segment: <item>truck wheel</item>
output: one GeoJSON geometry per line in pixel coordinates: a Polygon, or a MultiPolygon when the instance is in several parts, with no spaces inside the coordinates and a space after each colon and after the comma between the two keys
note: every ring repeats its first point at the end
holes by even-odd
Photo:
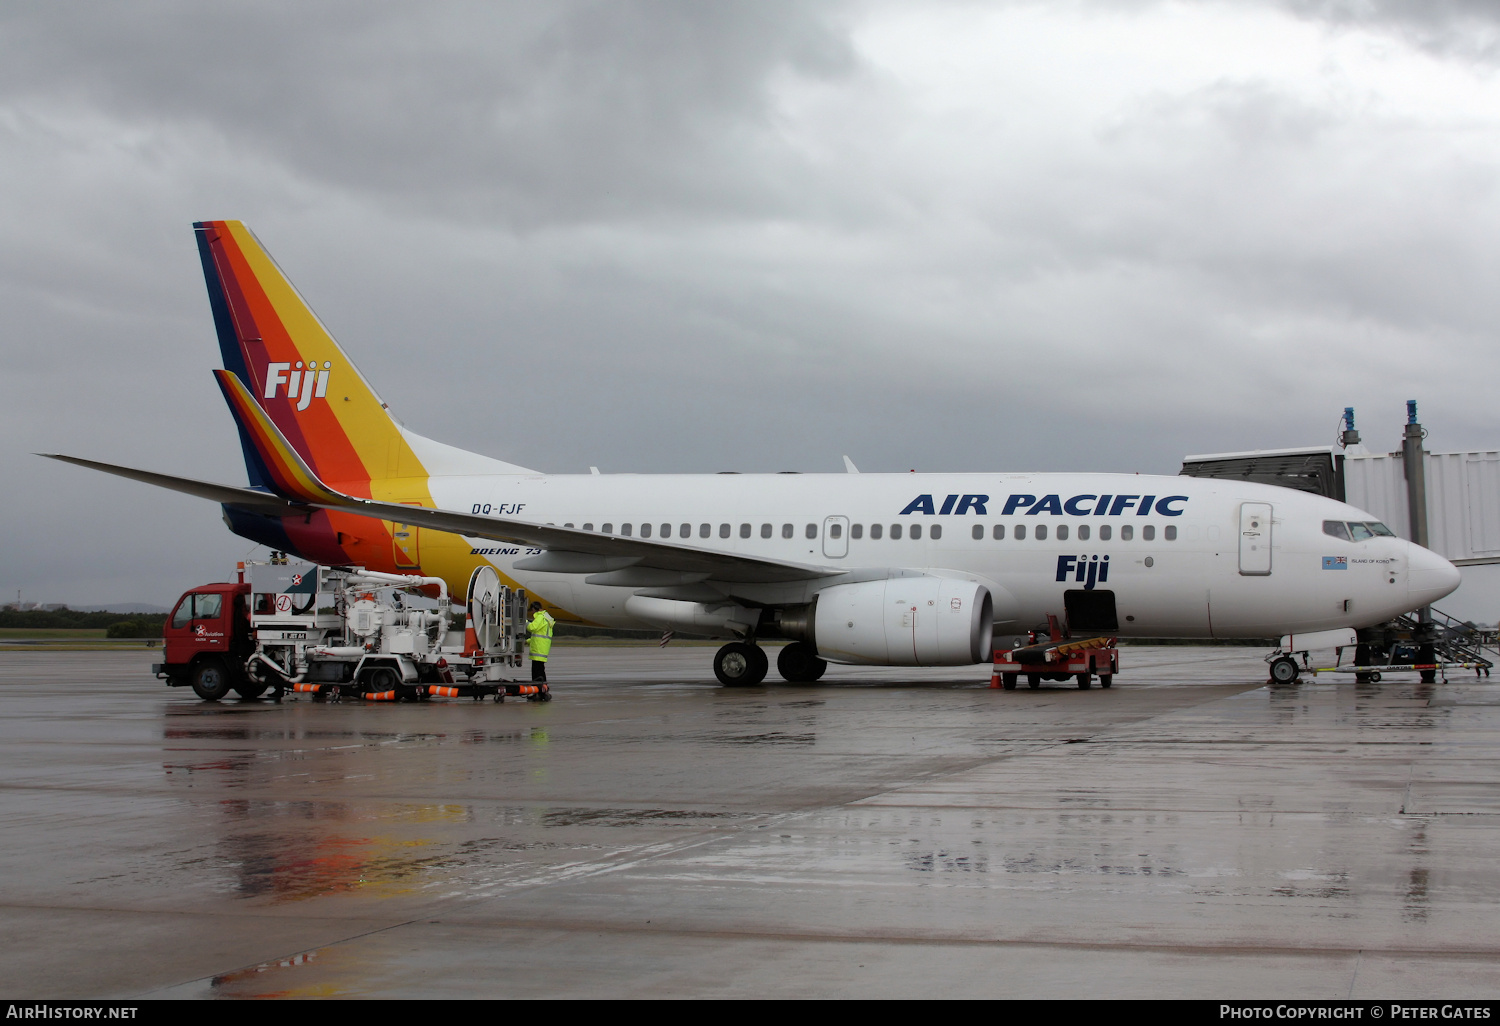
{"type": "Polygon", "coordinates": [[[1018,674],[1014,673],[1001,673],[1002,686],[1004,690],[1014,690],[1017,688],[1018,674]]]}
{"type": "Polygon", "coordinates": [[[396,690],[401,682],[395,671],[387,667],[378,667],[371,672],[368,679],[370,688],[373,692],[380,693],[396,690]]]}
{"type": "Polygon", "coordinates": [[[1041,682],[1041,674],[1027,674],[1027,681],[1029,689],[1039,689],[1041,682]]]}
{"type": "Polygon", "coordinates": [[[1112,686],[1112,675],[1108,674],[1100,674],[1099,679],[1100,687],[1107,689],[1112,686]]]}
{"type": "Polygon", "coordinates": [[[1078,673],[1076,677],[1078,689],[1086,690],[1091,688],[1092,684],[1092,678],[1091,674],[1085,673],[1078,673]]]}
{"type": "Polygon", "coordinates": [[[205,701],[217,701],[225,696],[231,688],[231,681],[227,670],[222,661],[216,658],[208,658],[200,661],[192,670],[191,687],[198,696],[205,701]]]}
{"type": "Polygon", "coordinates": [[[233,690],[239,695],[242,700],[252,700],[260,697],[268,688],[267,684],[251,681],[233,685],[233,690]]]}

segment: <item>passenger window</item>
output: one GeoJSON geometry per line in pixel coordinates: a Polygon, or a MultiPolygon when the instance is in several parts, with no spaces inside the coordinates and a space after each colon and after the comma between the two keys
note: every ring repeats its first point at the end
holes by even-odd
{"type": "Polygon", "coordinates": [[[742,539],[747,539],[751,537],[752,531],[752,526],[748,523],[742,523],[739,527],[739,537],[742,539]]]}
{"type": "Polygon", "coordinates": [[[971,536],[973,540],[981,540],[984,538],[985,530],[982,524],[975,524],[971,530],[971,536]]]}
{"type": "Polygon", "coordinates": [[[805,535],[807,539],[814,539],[818,537],[818,526],[815,524],[807,524],[805,531],[805,535]]]}
{"type": "Polygon", "coordinates": [[[1121,527],[1121,541],[1131,541],[1134,533],[1133,526],[1128,524],[1121,527]]]}
{"type": "Polygon", "coordinates": [[[933,540],[937,540],[941,539],[942,533],[942,525],[936,524],[932,526],[929,537],[933,540]]]}
{"type": "Polygon", "coordinates": [[[1102,541],[1107,541],[1111,539],[1112,535],[1112,529],[1110,525],[1100,525],[1099,539],[1102,541]]]}
{"type": "Polygon", "coordinates": [[[710,537],[712,533],[712,525],[705,523],[700,525],[699,532],[699,537],[705,539],[710,537]]]}
{"type": "Polygon", "coordinates": [[[687,523],[683,523],[679,525],[679,537],[684,538],[691,538],[691,525],[687,523]]]}
{"type": "Polygon", "coordinates": [[[1067,540],[1069,536],[1069,525],[1059,525],[1057,529],[1056,536],[1058,540],[1063,541],[1067,540]]]}
{"type": "Polygon", "coordinates": [[[672,526],[668,523],[664,523],[660,525],[660,536],[663,538],[670,538],[672,535],[672,526]]]}
{"type": "Polygon", "coordinates": [[[1348,528],[1344,522],[1329,520],[1323,521],[1323,534],[1346,541],[1350,541],[1351,539],[1348,528]]]}
{"type": "Polygon", "coordinates": [[[220,616],[222,605],[222,594],[199,594],[195,596],[194,619],[214,619],[220,616]]]}
{"type": "Polygon", "coordinates": [[[595,526],[591,523],[584,523],[582,529],[586,531],[593,531],[595,526]]]}
{"type": "Polygon", "coordinates": [[[1155,534],[1155,529],[1154,525],[1144,525],[1142,531],[1142,536],[1143,540],[1148,541],[1154,540],[1155,534]]]}
{"type": "Polygon", "coordinates": [[[1363,523],[1351,522],[1348,525],[1353,541],[1362,541],[1374,537],[1374,533],[1363,523]]]}
{"type": "Polygon", "coordinates": [[[651,538],[653,531],[653,525],[649,523],[642,523],[640,531],[640,536],[643,538],[651,538]]]}
{"type": "Polygon", "coordinates": [[[883,532],[883,526],[879,524],[872,524],[870,527],[870,536],[872,540],[878,540],[882,538],[883,532]]]}
{"type": "Polygon", "coordinates": [[[1078,539],[1082,541],[1086,541],[1090,539],[1091,529],[1089,525],[1083,524],[1085,525],[1079,525],[1078,535],[1078,539]]]}
{"type": "Polygon", "coordinates": [[[1173,541],[1177,539],[1178,530],[1175,525],[1169,525],[1164,528],[1164,539],[1168,541],[1173,541]]]}
{"type": "Polygon", "coordinates": [[[898,540],[902,538],[903,525],[899,524],[892,524],[890,527],[889,535],[892,540],[898,540]]]}
{"type": "MultiPolygon", "coordinates": [[[[731,524],[725,523],[720,525],[719,530],[719,537],[722,539],[728,539],[731,535],[731,524]]],[[[744,536],[748,536],[748,529],[744,536]]],[[[748,525],[743,525],[744,527],[748,527],[748,525]]]]}
{"type": "Polygon", "coordinates": [[[836,522],[829,525],[829,537],[836,540],[842,538],[842,525],[836,522]]]}
{"type": "Polygon", "coordinates": [[[1024,540],[1026,536],[1026,526],[1023,524],[1019,524],[1014,528],[1013,538],[1017,540],[1024,540]]]}
{"type": "Polygon", "coordinates": [[[613,523],[606,523],[601,526],[601,532],[607,534],[613,534],[613,523]]]}
{"type": "Polygon", "coordinates": [[[782,524],[781,535],[784,539],[791,539],[794,535],[794,528],[792,524],[782,524]]]}
{"type": "Polygon", "coordinates": [[[171,620],[171,626],[175,628],[185,627],[190,623],[192,616],[193,595],[188,595],[183,597],[171,620]]]}
{"type": "Polygon", "coordinates": [[[1004,540],[1006,533],[1005,525],[1001,524],[995,524],[992,530],[992,536],[994,540],[1004,540]]]}
{"type": "Polygon", "coordinates": [[[859,524],[852,524],[850,530],[850,537],[856,540],[861,539],[863,534],[863,525],[859,524]]]}
{"type": "Polygon", "coordinates": [[[575,524],[571,523],[565,523],[563,526],[570,529],[574,528],[575,524]]]}
{"type": "Polygon", "coordinates": [[[910,532],[910,538],[913,540],[921,540],[923,529],[921,524],[912,524],[910,532]]]}
{"type": "Polygon", "coordinates": [[[1039,541],[1046,540],[1048,533],[1048,527],[1044,524],[1038,524],[1035,528],[1035,539],[1039,541]]]}
{"type": "Polygon", "coordinates": [[[760,537],[764,539],[768,539],[772,537],[773,533],[773,525],[766,523],[761,525],[760,532],[760,537]]]}
{"type": "Polygon", "coordinates": [[[621,525],[620,532],[622,536],[628,537],[632,536],[633,530],[633,525],[629,523],[625,523],[621,525]]]}

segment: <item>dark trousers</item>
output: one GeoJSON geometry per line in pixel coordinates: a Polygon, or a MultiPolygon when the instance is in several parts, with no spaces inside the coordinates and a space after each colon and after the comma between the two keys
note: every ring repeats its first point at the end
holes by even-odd
{"type": "Polygon", "coordinates": [[[531,661],[531,678],[533,682],[546,682],[546,660],[539,661],[533,658],[531,661]]]}

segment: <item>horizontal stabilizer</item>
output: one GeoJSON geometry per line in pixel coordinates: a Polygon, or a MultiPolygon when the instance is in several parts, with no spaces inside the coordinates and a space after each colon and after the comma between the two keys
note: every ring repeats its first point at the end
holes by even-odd
{"type": "Polygon", "coordinates": [[[310,512],[309,506],[257,490],[200,481],[126,467],[59,454],[40,453],[36,455],[134,480],[262,514],[283,515],[310,512]]]}

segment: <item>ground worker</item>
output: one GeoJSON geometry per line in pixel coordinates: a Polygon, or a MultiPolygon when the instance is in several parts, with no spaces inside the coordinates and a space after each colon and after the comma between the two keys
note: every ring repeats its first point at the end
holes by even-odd
{"type": "Polygon", "coordinates": [[[546,664],[550,651],[555,621],[539,602],[532,602],[528,610],[531,616],[528,626],[532,673],[532,682],[546,683],[546,664]]]}

